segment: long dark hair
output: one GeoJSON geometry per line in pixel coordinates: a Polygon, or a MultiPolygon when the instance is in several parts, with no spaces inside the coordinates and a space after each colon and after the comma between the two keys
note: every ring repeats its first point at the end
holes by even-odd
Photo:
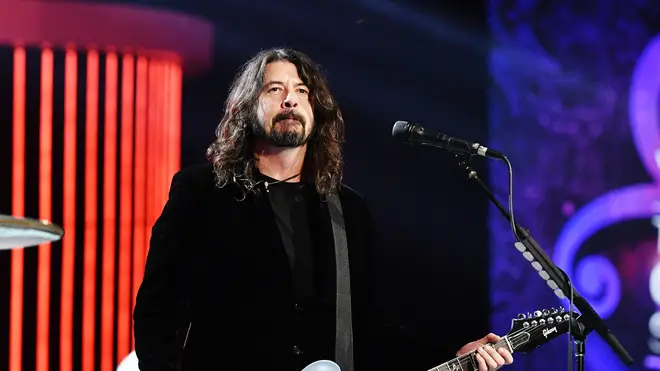
{"type": "Polygon", "coordinates": [[[295,65],[302,81],[310,89],[310,98],[313,109],[315,125],[313,133],[307,144],[307,150],[303,167],[303,178],[314,182],[317,193],[326,196],[336,190],[342,178],[342,146],[344,131],[344,123],[341,112],[335,100],[329,91],[326,81],[318,65],[302,52],[283,48],[275,48],[262,51],[245,63],[231,85],[224,109],[224,115],[216,130],[216,138],[207,151],[207,157],[213,164],[217,186],[222,187],[230,183],[238,185],[246,193],[252,192],[257,193],[255,174],[254,144],[250,121],[256,118],[256,108],[259,96],[264,84],[264,75],[267,64],[278,61],[288,61],[295,65]]]}

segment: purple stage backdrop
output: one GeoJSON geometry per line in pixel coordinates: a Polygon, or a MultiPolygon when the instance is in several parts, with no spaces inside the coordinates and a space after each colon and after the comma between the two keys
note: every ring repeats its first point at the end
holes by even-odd
{"type": "MultiPolygon", "coordinates": [[[[660,370],[660,158],[660,2],[652,0],[610,0],[588,1],[562,0],[492,0],[490,4],[490,23],[493,44],[490,62],[493,84],[491,94],[491,146],[507,153],[514,166],[514,210],[517,222],[526,227],[557,265],[567,272],[579,292],[588,299],[637,362],[627,369],[595,332],[588,337],[586,370],[660,370]]],[[[497,333],[506,333],[517,313],[568,305],[556,297],[536,272],[514,247],[509,224],[492,208],[490,221],[492,247],[491,286],[493,309],[492,326],[497,333]]],[[[511,370],[557,371],[569,367],[568,338],[563,336],[527,355],[518,355],[511,370]]],[[[507,171],[503,163],[495,162],[491,164],[491,184],[502,201],[506,201],[507,171]]]]}

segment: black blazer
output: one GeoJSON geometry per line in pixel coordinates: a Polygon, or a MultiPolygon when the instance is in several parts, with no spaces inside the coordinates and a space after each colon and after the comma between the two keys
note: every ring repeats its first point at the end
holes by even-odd
{"type": "MultiPolygon", "coordinates": [[[[254,196],[238,202],[240,194],[234,185],[216,188],[211,164],[181,170],[173,178],[168,201],[153,228],[143,281],[138,292],[134,313],[135,348],[141,371],[176,370],[180,361],[181,370],[233,369],[238,370],[300,370],[293,348],[296,344],[291,335],[289,320],[293,314],[291,271],[268,198],[264,196],[254,196]],[[189,321],[192,325],[182,355],[181,349],[189,321]]],[[[355,365],[356,371],[369,369],[366,358],[374,324],[369,308],[367,263],[370,246],[370,214],[363,198],[349,187],[341,186],[339,193],[345,220],[351,274],[355,365]]],[[[319,223],[322,227],[320,240],[333,245],[331,225],[326,203],[318,201],[319,223]]]]}

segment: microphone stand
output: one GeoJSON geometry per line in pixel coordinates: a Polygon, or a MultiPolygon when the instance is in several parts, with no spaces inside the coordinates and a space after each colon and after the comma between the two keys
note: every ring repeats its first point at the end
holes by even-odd
{"type": "MultiPolygon", "coordinates": [[[[571,320],[571,335],[576,345],[576,355],[578,371],[584,371],[585,345],[587,335],[594,330],[601,336],[625,364],[629,365],[633,362],[632,358],[586,299],[576,291],[565,272],[556,266],[534,239],[528,230],[518,225],[514,225],[520,241],[515,244],[517,249],[522,253],[526,253],[526,259],[532,261],[528,254],[542,267],[537,269],[540,276],[546,280],[548,285],[558,297],[563,298],[568,297],[581,313],[579,320],[571,320]]],[[[507,220],[511,223],[511,215],[500,203],[486,184],[480,178],[476,171],[469,166],[470,156],[455,155],[458,160],[458,166],[467,172],[468,178],[477,182],[493,203],[507,220]]],[[[504,159],[508,164],[508,159],[504,159]]]]}

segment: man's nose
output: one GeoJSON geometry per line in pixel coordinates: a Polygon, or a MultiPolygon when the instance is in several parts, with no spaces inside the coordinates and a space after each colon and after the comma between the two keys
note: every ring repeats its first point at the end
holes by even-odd
{"type": "Polygon", "coordinates": [[[289,92],[285,98],[282,104],[284,109],[285,108],[293,108],[297,106],[298,105],[297,98],[295,94],[291,92],[289,92]]]}

